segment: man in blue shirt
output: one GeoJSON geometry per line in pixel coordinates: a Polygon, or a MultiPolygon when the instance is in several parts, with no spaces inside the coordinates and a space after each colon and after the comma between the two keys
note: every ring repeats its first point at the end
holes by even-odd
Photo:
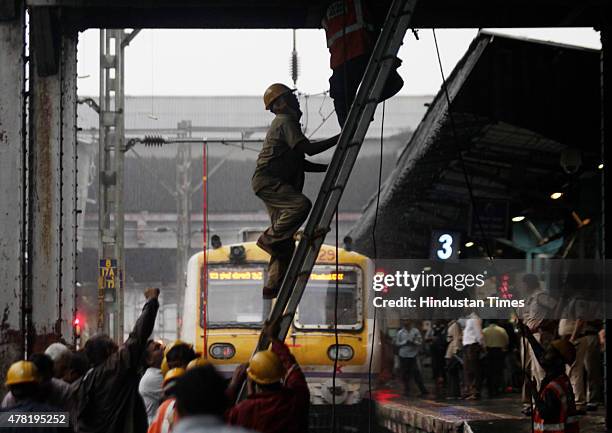
{"type": "Polygon", "coordinates": [[[423,342],[421,333],[412,320],[403,320],[402,327],[398,332],[394,341],[400,361],[400,372],[402,380],[404,384],[404,393],[407,398],[409,395],[410,383],[411,377],[419,389],[422,397],[427,395],[427,390],[424,385],[418,361],[418,355],[423,342]]]}

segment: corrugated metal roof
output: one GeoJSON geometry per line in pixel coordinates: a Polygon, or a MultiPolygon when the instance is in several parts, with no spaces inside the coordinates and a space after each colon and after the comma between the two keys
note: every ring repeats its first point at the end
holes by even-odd
{"type": "MultiPolygon", "coordinates": [[[[581,149],[585,175],[580,177],[581,188],[598,188],[596,169],[599,160],[600,122],[599,55],[597,51],[482,33],[477,36],[464,56],[447,80],[457,138],[455,139],[444,92],[439,92],[419,126],[406,145],[382,189],[377,214],[375,196],[371,197],[362,217],[351,230],[356,249],[366,254],[373,254],[372,229],[376,214],[378,258],[427,258],[432,229],[446,229],[469,233],[472,225],[471,203],[462,168],[464,163],[477,199],[504,198],[517,210],[530,209],[534,218],[550,221],[561,220],[568,211],[561,203],[551,203],[547,195],[567,184],[568,179],[559,162],[561,149],[572,147],[581,149]],[[462,154],[463,162],[458,157],[458,151],[462,154]]],[[[573,203],[584,217],[598,218],[598,200],[588,203],[573,203]]]]}

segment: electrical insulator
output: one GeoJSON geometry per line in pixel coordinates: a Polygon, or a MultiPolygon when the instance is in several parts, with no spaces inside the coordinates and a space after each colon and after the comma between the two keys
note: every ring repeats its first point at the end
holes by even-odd
{"type": "Polygon", "coordinates": [[[146,135],[142,141],[142,143],[146,146],[153,146],[160,147],[166,142],[164,138],[160,136],[154,135],[146,135]]]}
{"type": "Polygon", "coordinates": [[[299,74],[299,67],[298,56],[296,48],[296,31],[294,28],[293,33],[293,49],[291,54],[290,65],[290,70],[291,76],[294,86],[296,86],[299,74]]]}

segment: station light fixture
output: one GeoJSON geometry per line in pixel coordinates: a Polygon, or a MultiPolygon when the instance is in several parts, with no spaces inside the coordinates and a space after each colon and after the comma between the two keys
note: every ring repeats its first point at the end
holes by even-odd
{"type": "Polygon", "coordinates": [[[519,215],[512,217],[512,222],[520,222],[524,220],[525,218],[525,216],[523,215],[519,215]]]}
{"type": "Polygon", "coordinates": [[[563,195],[563,193],[561,192],[553,192],[550,196],[550,197],[552,200],[556,200],[562,197],[563,195]]]}
{"type": "Polygon", "coordinates": [[[604,168],[604,164],[602,163],[601,162],[598,166],[598,169],[601,170],[604,168]]]}
{"type": "Polygon", "coordinates": [[[465,243],[465,247],[468,248],[472,247],[475,244],[473,243],[475,242],[469,241],[465,243]]]}

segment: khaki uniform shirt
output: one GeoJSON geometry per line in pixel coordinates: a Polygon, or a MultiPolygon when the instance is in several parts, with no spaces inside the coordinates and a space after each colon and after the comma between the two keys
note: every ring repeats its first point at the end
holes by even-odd
{"type": "Polygon", "coordinates": [[[300,143],[308,143],[308,139],[302,133],[298,119],[288,114],[277,114],[268,130],[256,163],[256,168],[252,180],[252,187],[255,193],[266,187],[275,185],[279,183],[288,183],[299,191],[302,189],[304,180],[304,154],[296,150],[296,146],[300,143]]]}
{"type": "Polygon", "coordinates": [[[509,337],[505,329],[495,324],[491,324],[484,329],[483,332],[484,337],[485,347],[490,348],[499,348],[507,350],[509,343],[509,337]]]}

